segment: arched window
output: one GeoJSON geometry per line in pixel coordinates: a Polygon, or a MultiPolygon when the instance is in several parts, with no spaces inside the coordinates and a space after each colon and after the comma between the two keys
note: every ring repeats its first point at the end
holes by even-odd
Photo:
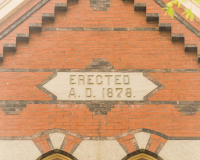
{"type": "Polygon", "coordinates": [[[141,149],[139,150],[138,150],[127,155],[127,156],[122,159],[123,160],[163,160],[161,157],[154,153],[150,151],[142,149],[141,149]]]}
{"type": "Polygon", "coordinates": [[[50,151],[40,156],[37,160],[77,160],[75,157],[70,154],[66,152],[61,150],[56,149],[51,151],[50,151]]]}
{"type": "Polygon", "coordinates": [[[43,160],[72,160],[72,159],[61,154],[57,153],[54,154],[42,159],[43,160]]]}

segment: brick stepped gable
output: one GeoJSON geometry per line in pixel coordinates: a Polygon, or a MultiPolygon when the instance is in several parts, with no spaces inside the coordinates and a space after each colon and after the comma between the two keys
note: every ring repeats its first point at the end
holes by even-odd
{"type": "MultiPolygon", "coordinates": [[[[185,52],[193,52],[197,53],[197,60],[199,64],[200,62],[200,44],[199,37],[194,34],[177,20],[173,18],[172,20],[170,16],[165,16],[165,11],[160,8],[162,7],[158,5],[155,1],[162,3],[164,3],[160,0],[135,0],[134,3],[134,10],[137,11],[146,11],[146,20],[149,21],[159,21],[159,31],[171,31],[171,40],[174,42],[180,41],[185,43],[185,52]]],[[[0,50],[0,63],[3,62],[4,54],[4,50],[5,52],[10,51],[16,51],[16,42],[19,41],[23,41],[28,42],[29,40],[29,32],[32,31],[41,31],[42,27],[42,23],[46,21],[54,21],[55,13],[56,10],[61,10],[66,11],[67,9],[67,5],[66,0],[51,0],[38,10],[26,20],[23,23],[18,26],[7,35],[3,38],[1,39],[0,50]]]]}
{"type": "Polygon", "coordinates": [[[17,41],[21,41],[28,42],[29,40],[29,35],[30,31],[41,31],[43,22],[53,22],[54,20],[55,15],[55,11],[66,11],[67,9],[67,0],[58,0],[54,1],[50,1],[40,8],[18,26],[7,35],[3,38],[1,39],[0,50],[0,63],[3,62],[4,54],[5,51],[15,51],[17,50],[16,45],[17,41]]]}
{"type": "MultiPolygon", "coordinates": [[[[171,40],[174,42],[184,42],[185,50],[185,52],[193,52],[197,53],[197,62],[200,63],[200,42],[199,37],[194,34],[188,29],[177,20],[165,15],[165,11],[160,8],[162,7],[158,5],[155,1],[159,2],[160,3],[164,3],[160,0],[154,0],[156,1],[150,0],[135,0],[134,3],[134,11],[146,11],[146,20],[149,21],[158,21],[159,24],[158,25],[159,31],[171,31],[171,40]]],[[[180,17],[180,12],[179,15],[180,17]]]]}

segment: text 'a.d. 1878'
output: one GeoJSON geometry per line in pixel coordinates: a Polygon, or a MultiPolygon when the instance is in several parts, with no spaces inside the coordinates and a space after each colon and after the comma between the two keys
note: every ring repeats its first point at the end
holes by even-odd
{"type": "Polygon", "coordinates": [[[57,76],[51,80],[43,86],[45,88],[57,96],[58,100],[99,100],[120,101],[137,100],[135,101],[143,100],[144,96],[146,95],[158,86],[150,81],[145,77],[144,77],[142,72],[133,73],[111,72],[58,72],[57,76]]]}

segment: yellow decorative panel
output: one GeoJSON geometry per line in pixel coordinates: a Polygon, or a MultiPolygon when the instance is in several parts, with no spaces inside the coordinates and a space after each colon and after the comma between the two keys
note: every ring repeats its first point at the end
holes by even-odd
{"type": "Polygon", "coordinates": [[[57,153],[52,155],[51,155],[41,160],[52,160],[56,159],[65,160],[72,160],[72,159],[61,154],[57,153]]]}
{"type": "Polygon", "coordinates": [[[138,160],[144,158],[142,159],[151,160],[157,160],[157,159],[146,154],[142,153],[140,154],[139,154],[128,159],[129,160],[138,160]]]}

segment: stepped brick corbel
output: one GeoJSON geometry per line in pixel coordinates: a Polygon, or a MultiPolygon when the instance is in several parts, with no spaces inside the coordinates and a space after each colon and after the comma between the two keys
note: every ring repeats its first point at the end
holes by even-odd
{"type": "Polygon", "coordinates": [[[135,3],[134,6],[134,11],[146,11],[146,3],[135,3]]]}
{"type": "MultiPolygon", "coordinates": [[[[15,21],[8,27],[3,31],[0,34],[1,34],[0,39],[1,39],[2,47],[0,54],[0,63],[3,62],[4,54],[4,52],[9,51],[15,51],[17,50],[16,45],[16,41],[22,41],[29,42],[29,32],[32,31],[42,31],[42,23],[48,21],[49,21],[53,22],[55,19],[55,11],[66,11],[67,9],[67,3],[55,3],[52,9],[51,10],[51,6],[52,5],[48,6],[50,9],[50,11],[45,11],[47,10],[42,11],[41,16],[41,24],[40,22],[39,24],[40,20],[34,21],[37,23],[29,23],[29,25],[25,27],[27,27],[27,29],[22,29],[27,32],[26,33],[23,33],[23,31],[17,30],[17,27],[24,22],[29,20],[29,18],[31,18],[35,16],[34,14],[37,10],[46,5],[48,5],[48,2],[50,1],[44,0],[42,1],[34,6],[33,6],[31,10],[26,12],[24,15],[15,21]],[[7,35],[11,37],[9,37],[14,43],[5,43],[4,41],[8,42],[2,38],[6,37],[7,35]],[[46,12],[50,12],[52,13],[44,13],[46,12]]],[[[67,2],[66,0],[62,0],[59,2],[64,1],[62,2],[67,2]]]]}
{"type": "Polygon", "coordinates": [[[29,40],[29,33],[17,33],[16,37],[16,41],[24,41],[28,42],[29,40]]]}
{"type": "MultiPolygon", "coordinates": [[[[164,16],[167,17],[164,15],[164,11],[160,11],[156,8],[160,8],[165,6],[165,3],[161,0],[153,0],[156,2],[150,2],[145,0],[141,1],[135,0],[134,3],[134,11],[146,11],[146,21],[158,21],[159,24],[158,25],[159,31],[170,31],[171,33],[171,38],[172,42],[178,42],[176,41],[183,42],[184,42],[184,48],[185,52],[193,52],[197,53],[197,62],[200,63],[200,56],[198,53],[198,44],[194,44],[194,41],[190,40],[192,38],[188,38],[187,40],[187,35],[182,32],[184,30],[183,28],[179,29],[176,28],[177,26],[173,24],[174,20],[170,19],[168,19],[172,17],[163,18],[164,16]],[[159,17],[162,16],[162,19],[159,17]],[[139,2],[141,3],[136,3],[139,2]]],[[[175,12],[174,16],[183,26],[184,27],[188,28],[190,31],[194,33],[194,36],[198,36],[196,37],[200,38],[200,31],[193,26],[177,13],[175,12]]]]}
{"type": "Polygon", "coordinates": [[[178,41],[184,42],[184,34],[178,34],[172,33],[171,36],[171,38],[173,42],[178,41]]]}
{"type": "Polygon", "coordinates": [[[3,51],[16,51],[16,43],[4,43],[3,46],[3,51]]]}
{"type": "Polygon", "coordinates": [[[200,54],[198,54],[198,63],[200,63],[200,54]]]}
{"type": "Polygon", "coordinates": [[[54,21],[54,13],[42,13],[42,21],[54,21]]]}
{"type": "Polygon", "coordinates": [[[197,52],[197,44],[185,44],[185,52],[197,52]]]}
{"type": "Polygon", "coordinates": [[[171,29],[172,25],[169,23],[159,23],[159,31],[171,31],[171,29]]]}
{"type": "Polygon", "coordinates": [[[157,13],[146,13],[146,21],[158,21],[159,19],[159,14],[157,13]]]}
{"type": "Polygon", "coordinates": [[[55,10],[58,11],[67,11],[67,3],[55,3],[55,10]]]}
{"type": "Polygon", "coordinates": [[[3,62],[3,53],[0,53],[0,62],[3,62]]]}
{"type": "Polygon", "coordinates": [[[29,30],[32,31],[41,31],[42,27],[42,23],[30,23],[29,26],[29,30]]]}

